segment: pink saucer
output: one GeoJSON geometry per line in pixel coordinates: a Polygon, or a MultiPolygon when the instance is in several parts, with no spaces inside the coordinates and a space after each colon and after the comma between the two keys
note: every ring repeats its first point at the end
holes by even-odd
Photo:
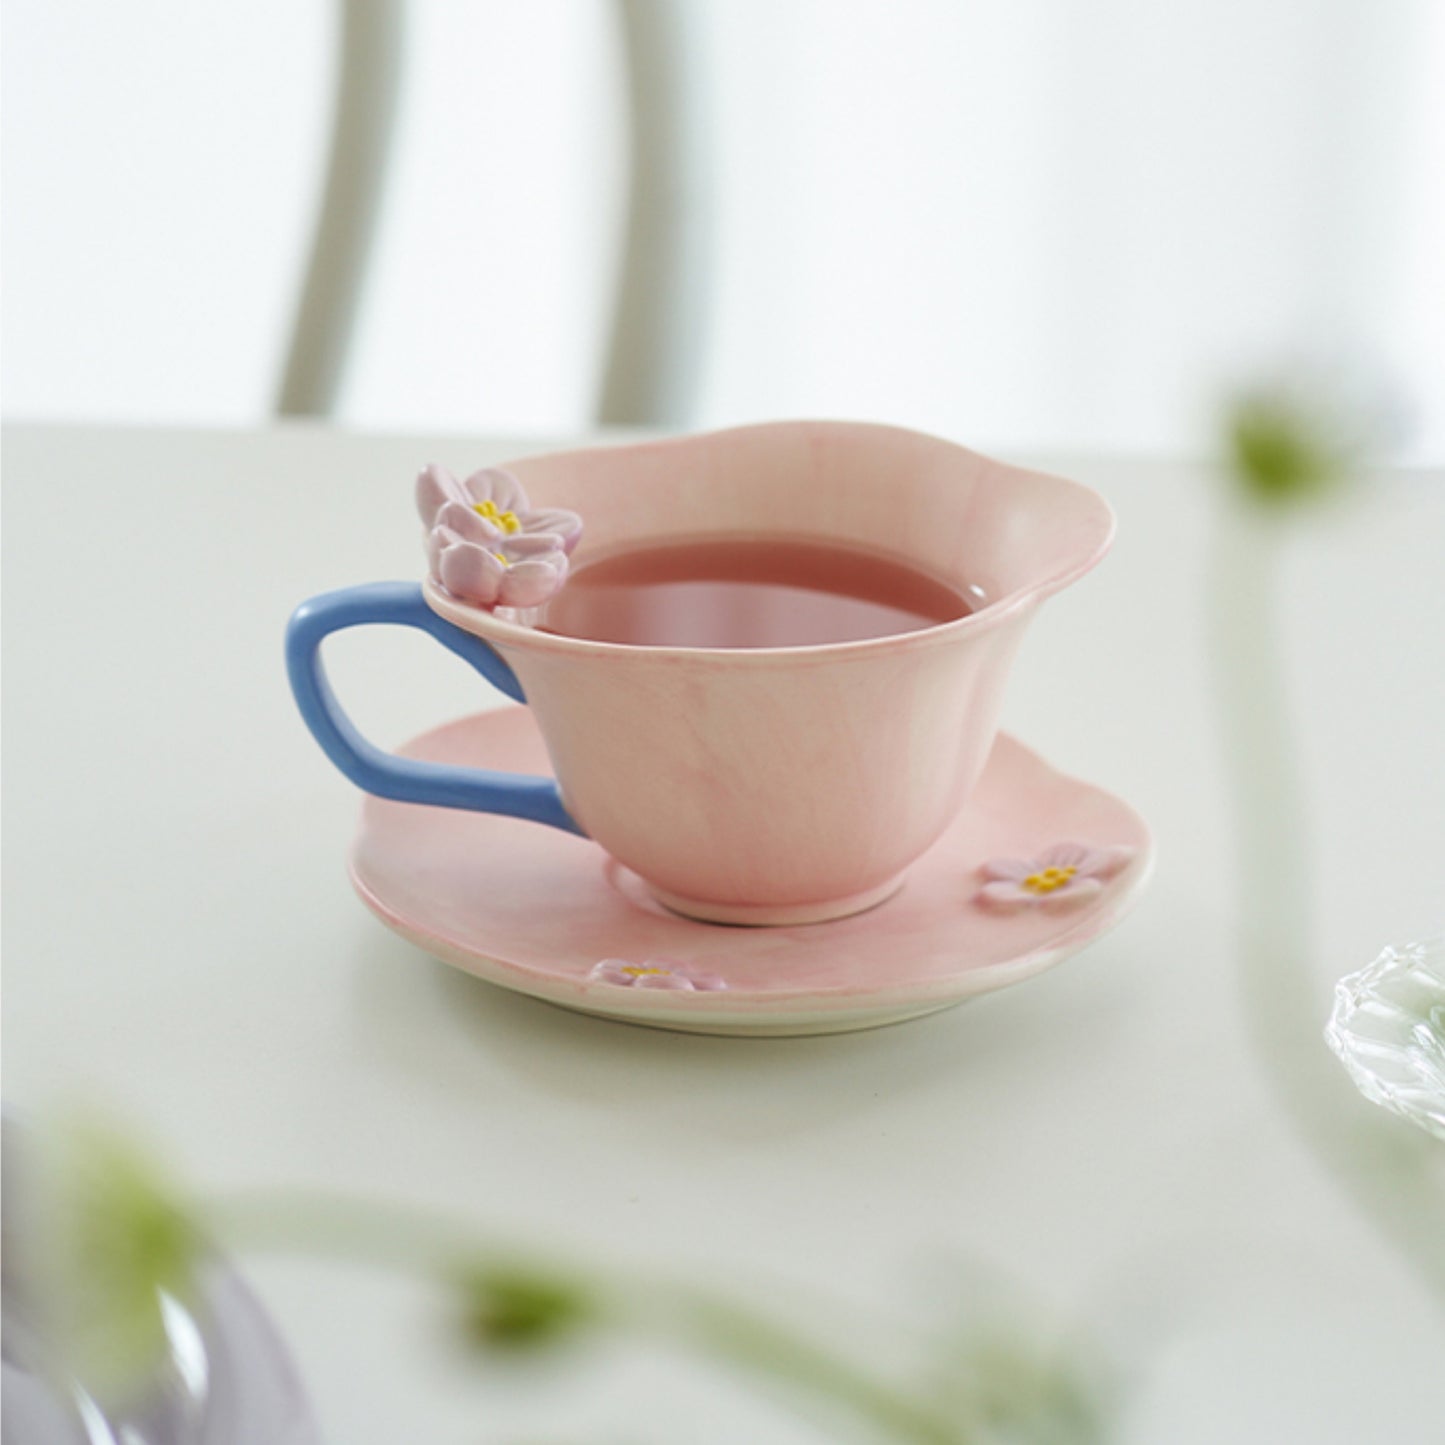
{"type": "MultiPolygon", "coordinates": [[[[1144,820],[1118,797],[1059,773],[1012,737],[1000,734],[968,807],[909,873],[900,891],[872,910],[826,924],[753,928],[701,923],[672,914],[653,899],[642,882],[593,843],[535,823],[469,812],[365,798],[349,864],[353,881],[364,902],[392,929],[430,954],[490,982],[579,1011],[662,1028],[725,1035],[803,1035],[863,1029],[926,1014],[1030,977],[1078,951],[1112,927],[1138,896],[1152,863],[1152,842],[1144,820]],[[1012,911],[981,903],[982,866],[998,860],[1040,860],[1062,842],[1113,852],[1108,877],[1085,879],[1090,867],[1039,895],[1006,882],[991,889],[1012,911]]],[[[526,708],[510,707],[454,721],[414,740],[399,751],[415,758],[543,774],[551,771],[543,743],[526,708]]]]}

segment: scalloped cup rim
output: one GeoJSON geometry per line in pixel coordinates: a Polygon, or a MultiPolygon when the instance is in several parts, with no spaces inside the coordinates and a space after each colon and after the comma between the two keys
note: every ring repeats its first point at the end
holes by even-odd
{"type": "Polygon", "coordinates": [[[960,618],[911,631],[854,641],[775,647],[743,648],[709,648],[609,642],[551,633],[497,616],[492,608],[460,600],[429,576],[422,581],[427,602],[439,615],[480,636],[494,635],[501,641],[525,641],[541,650],[563,653],[600,655],[647,653],[651,655],[699,658],[746,658],[754,663],[774,659],[792,663],[805,656],[837,657],[900,649],[915,650],[952,641],[966,632],[972,636],[1013,619],[1022,610],[1046,600],[1092,570],[1109,550],[1114,535],[1112,512],[1107,533],[1086,557],[1026,588],[1018,589],[960,618]]]}
{"type": "Polygon", "coordinates": [[[927,649],[1000,626],[1072,584],[1095,568],[1113,544],[1117,523],[1110,504],[1094,489],[1061,476],[1001,461],[941,437],[880,423],[800,420],[769,422],[714,431],[534,454],[496,464],[504,472],[598,453],[653,452],[669,449],[693,449],[716,439],[773,433],[847,430],[876,437],[921,438],[952,449],[1001,473],[1042,483],[1068,499],[1087,524],[1081,542],[1067,558],[1024,585],[1016,587],[961,618],[907,632],[854,641],[769,648],[713,648],[645,645],[599,641],[546,632],[496,616],[492,607],[471,603],[453,595],[428,575],[423,584],[427,603],[440,615],[473,633],[502,641],[525,642],[539,650],[576,655],[637,654],[685,658],[745,658],[754,664],[772,659],[793,664],[802,657],[864,656],[882,651],[927,649]]]}

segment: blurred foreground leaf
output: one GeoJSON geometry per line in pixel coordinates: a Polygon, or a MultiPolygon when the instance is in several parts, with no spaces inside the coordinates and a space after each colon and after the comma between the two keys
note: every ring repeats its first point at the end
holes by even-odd
{"type": "Polygon", "coordinates": [[[960,1417],[981,1440],[1010,1445],[1103,1445],[1110,1432],[1111,1411],[1097,1383],[1075,1362],[1044,1354],[1037,1341],[1002,1332],[978,1337],[962,1361],[952,1391],[960,1417]]]}
{"type": "Polygon", "coordinates": [[[1322,498],[1345,485],[1373,451],[1381,447],[1400,426],[1382,389],[1356,370],[1302,364],[1240,392],[1226,410],[1224,432],[1231,470],[1246,496],[1270,508],[1306,503],[1322,498]]]}
{"type": "Polygon", "coordinates": [[[1258,500],[1275,503],[1309,500],[1335,487],[1344,475],[1343,460],[1314,422],[1313,418],[1280,396],[1261,394],[1237,402],[1230,416],[1229,437],[1234,468],[1246,490],[1258,500]]]}
{"type": "MultiPolygon", "coordinates": [[[[529,1257],[478,1237],[463,1223],[405,1206],[283,1192],[211,1200],[204,1217],[233,1246],[286,1250],[362,1262],[430,1280],[445,1289],[466,1346],[513,1358],[543,1352],[590,1328],[681,1351],[773,1388],[803,1414],[851,1426],[850,1436],[921,1445],[1094,1445],[1103,1439],[1107,1403],[1077,1360],[993,1321],[952,1344],[932,1389],[888,1378],[865,1351],[842,1354],[768,1310],[760,1312],[710,1290],[629,1272],[618,1277],[529,1257]]],[[[86,1121],[54,1131],[43,1143],[26,1191],[25,1269],[61,1370],[96,1398],[120,1403],[154,1381],[171,1352],[166,1325],[166,1300],[194,1309],[209,1241],[190,1205],[143,1152],[106,1127],[86,1121]]]]}
{"type": "Polygon", "coordinates": [[[600,1312],[595,1297],[582,1283],[561,1275],[517,1267],[486,1264],[465,1268],[458,1283],[462,1294],[463,1327],[467,1340],[487,1348],[521,1352],[545,1348],[592,1322],[600,1312]]]}
{"type": "Polygon", "coordinates": [[[194,1304],[203,1242],[198,1228],[157,1167],[142,1151],[106,1127],[88,1121],[75,1121],[54,1132],[41,1151],[29,1215],[40,1295],[65,1367],[93,1394],[120,1397],[147,1379],[169,1352],[161,1299],[167,1294],[184,1305],[194,1304]]]}

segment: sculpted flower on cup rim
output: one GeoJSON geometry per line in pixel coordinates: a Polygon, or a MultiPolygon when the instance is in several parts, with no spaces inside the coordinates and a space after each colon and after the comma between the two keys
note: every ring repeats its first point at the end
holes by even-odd
{"type": "Polygon", "coordinates": [[[532,508],[522,485],[514,475],[497,467],[480,470],[460,481],[441,466],[429,465],[417,476],[416,507],[427,532],[426,551],[432,577],[453,596],[484,607],[530,608],[541,605],[557,592],[566,580],[570,554],[581,535],[582,523],[577,514],[560,508],[532,508]]]}

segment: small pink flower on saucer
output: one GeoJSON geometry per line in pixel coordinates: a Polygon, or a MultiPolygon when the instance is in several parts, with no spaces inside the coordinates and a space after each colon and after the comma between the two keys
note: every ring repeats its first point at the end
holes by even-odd
{"type": "Polygon", "coordinates": [[[717,974],[659,960],[650,960],[640,965],[617,959],[606,959],[594,966],[589,972],[588,979],[626,987],[680,991],[721,991],[727,988],[726,982],[717,974]]]}
{"type": "Polygon", "coordinates": [[[1032,860],[997,859],[984,864],[979,873],[988,880],[975,896],[977,904],[1002,913],[1038,908],[1055,913],[1088,904],[1101,894],[1105,882],[1119,872],[1134,854],[1131,848],[1093,848],[1073,842],[1056,845],[1032,860]]]}
{"type": "Polygon", "coordinates": [[[577,514],[560,509],[532,509],[518,479],[501,469],[484,469],[460,482],[445,469],[432,464],[418,474],[415,502],[427,532],[426,549],[433,578],[452,595],[481,606],[536,607],[559,591],[568,573],[568,556],[580,537],[582,523],[577,514]]]}

